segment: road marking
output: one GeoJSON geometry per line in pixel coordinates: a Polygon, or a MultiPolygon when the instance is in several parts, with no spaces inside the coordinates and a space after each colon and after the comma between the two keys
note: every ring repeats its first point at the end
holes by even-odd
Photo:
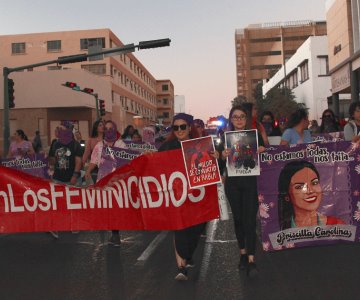
{"type": "Polygon", "coordinates": [[[236,240],[214,240],[210,241],[205,241],[205,243],[233,243],[238,241],[236,240]]]}
{"type": "Polygon", "coordinates": [[[136,265],[141,265],[145,263],[145,262],[152,254],[162,241],[164,240],[168,233],[168,231],[163,231],[157,235],[148,246],[141,255],[137,258],[137,262],[136,265]]]}
{"type": "Polygon", "coordinates": [[[205,281],[210,261],[210,258],[213,247],[212,244],[214,242],[214,238],[216,231],[218,225],[219,219],[216,219],[208,223],[207,227],[207,231],[206,233],[207,237],[205,242],[206,244],[205,245],[202,262],[201,261],[201,266],[199,278],[200,281],[205,281]]]}

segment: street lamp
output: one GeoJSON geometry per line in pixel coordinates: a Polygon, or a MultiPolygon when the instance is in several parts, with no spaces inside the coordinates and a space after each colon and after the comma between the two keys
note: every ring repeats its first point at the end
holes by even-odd
{"type": "Polygon", "coordinates": [[[116,55],[121,53],[134,52],[137,48],[138,50],[154,48],[170,46],[171,39],[165,38],[167,39],[162,39],[146,41],[139,42],[139,45],[130,44],[93,53],[83,54],[79,54],[59,57],[55,60],[47,61],[29,65],[21,66],[13,68],[3,67],[4,89],[4,99],[3,122],[3,140],[4,138],[3,146],[4,156],[8,152],[9,144],[10,131],[9,120],[9,93],[7,88],[9,84],[9,79],[8,77],[10,73],[18,71],[22,71],[26,69],[33,69],[33,68],[47,65],[54,64],[60,65],[85,61],[90,57],[112,54],[116,55]]]}

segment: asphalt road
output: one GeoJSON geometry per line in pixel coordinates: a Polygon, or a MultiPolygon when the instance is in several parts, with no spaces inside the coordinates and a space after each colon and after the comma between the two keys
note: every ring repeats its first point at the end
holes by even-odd
{"type": "Polygon", "coordinates": [[[341,244],[329,246],[302,248],[267,253],[258,249],[257,260],[259,274],[255,279],[249,279],[244,272],[237,269],[238,251],[232,226],[232,221],[217,221],[210,224],[207,237],[202,237],[195,256],[196,267],[189,271],[189,280],[185,282],[175,282],[176,267],[173,250],[171,232],[122,232],[122,244],[119,249],[107,244],[110,233],[105,231],[83,232],[76,234],[69,232],[60,233],[60,240],[54,240],[48,233],[28,233],[0,235],[1,260],[0,265],[0,300],[25,299],[152,299],[298,299],[358,299],[360,294],[359,274],[360,264],[360,244],[341,244]]]}

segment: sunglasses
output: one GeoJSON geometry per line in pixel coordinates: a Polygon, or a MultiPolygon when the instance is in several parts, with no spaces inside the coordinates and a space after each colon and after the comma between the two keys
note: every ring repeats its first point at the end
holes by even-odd
{"type": "Polygon", "coordinates": [[[185,130],[187,128],[187,124],[183,124],[179,125],[173,125],[172,127],[174,131],[178,131],[180,129],[181,130],[185,130]]]}
{"type": "Polygon", "coordinates": [[[324,115],[324,118],[328,118],[328,119],[332,118],[332,115],[324,115]]]}

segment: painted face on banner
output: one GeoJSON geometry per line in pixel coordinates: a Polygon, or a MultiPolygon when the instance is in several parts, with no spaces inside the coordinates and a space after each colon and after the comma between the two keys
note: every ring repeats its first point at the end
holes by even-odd
{"type": "Polygon", "coordinates": [[[179,141],[181,141],[189,139],[190,127],[185,120],[180,119],[176,119],[173,125],[173,131],[176,137],[179,141]]]}
{"type": "Polygon", "coordinates": [[[237,130],[241,130],[245,129],[246,126],[246,122],[247,118],[246,113],[241,110],[234,110],[231,117],[231,121],[236,131],[237,130]]]}
{"type": "Polygon", "coordinates": [[[322,189],[320,185],[320,181],[317,175],[314,171],[309,168],[304,168],[297,172],[292,176],[291,181],[289,187],[289,195],[295,211],[298,209],[308,211],[313,211],[317,210],[319,206],[322,199],[322,189]]]}

